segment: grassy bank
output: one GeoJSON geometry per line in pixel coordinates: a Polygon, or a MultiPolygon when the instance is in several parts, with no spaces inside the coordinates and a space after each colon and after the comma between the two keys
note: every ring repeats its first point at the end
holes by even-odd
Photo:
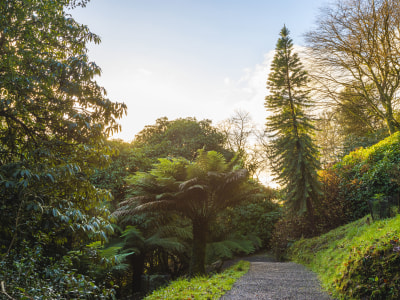
{"type": "Polygon", "coordinates": [[[145,298],[146,300],[165,299],[171,300],[174,299],[218,299],[229,290],[230,290],[235,282],[249,270],[250,263],[246,261],[241,261],[223,272],[212,276],[203,276],[190,279],[182,278],[172,282],[166,287],[153,292],[152,294],[145,298]]]}
{"type": "Polygon", "coordinates": [[[331,292],[336,298],[357,299],[400,299],[400,293],[400,215],[394,218],[377,221],[370,224],[370,218],[364,218],[336,229],[324,235],[311,239],[304,239],[297,242],[290,249],[290,258],[311,268],[314,272],[318,273],[324,287],[331,292]]]}

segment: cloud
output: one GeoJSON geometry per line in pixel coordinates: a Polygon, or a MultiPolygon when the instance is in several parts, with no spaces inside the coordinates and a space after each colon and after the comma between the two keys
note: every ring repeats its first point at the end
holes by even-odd
{"type": "MultiPolygon", "coordinates": [[[[156,119],[165,116],[171,119],[190,117],[195,117],[199,120],[210,119],[216,124],[232,116],[236,110],[243,110],[249,112],[253,120],[260,129],[264,126],[266,118],[268,114],[264,106],[265,97],[268,93],[266,83],[275,51],[271,51],[265,54],[262,61],[254,66],[243,69],[242,73],[237,79],[231,76],[217,77],[212,74],[200,74],[195,70],[191,72],[182,67],[180,68],[176,65],[165,67],[156,66],[136,68],[131,73],[127,66],[124,75],[118,79],[114,75],[114,86],[110,86],[110,95],[116,95],[115,99],[122,99],[128,104],[128,116],[121,120],[122,132],[113,137],[132,140],[136,134],[148,124],[154,124],[156,119]]],[[[302,48],[296,46],[294,50],[298,51],[302,48]]]]}
{"type": "Polygon", "coordinates": [[[135,71],[140,75],[145,76],[150,76],[154,73],[151,71],[146,69],[140,68],[135,71]]]}
{"type": "Polygon", "coordinates": [[[230,106],[229,110],[231,116],[235,110],[240,109],[249,112],[255,122],[261,125],[265,123],[265,118],[267,114],[264,107],[264,99],[268,92],[266,88],[266,84],[272,60],[274,55],[274,51],[270,51],[264,55],[263,61],[255,66],[244,69],[242,75],[236,80],[228,77],[223,80],[225,84],[223,88],[219,93],[223,103],[230,106]]]}
{"type": "MultiPolygon", "coordinates": [[[[244,69],[241,77],[237,80],[227,77],[224,80],[224,88],[221,92],[221,96],[223,99],[223,103],[230,105],[231,116],[235,110],[240,109],[249,112],[253,120],[259,126],[264,126],[265,120],[268,114],[264,106],[264,102],[265,98],[269,93],[266,82],[269,75],[271,65],[275,54],[275,50],[272,50],[264,55],[262,62],[252,67],[244,69]]],[[[294,45],[294,51],[299,54],[301,60],[304,64],[305,47],[294,45]]]]}

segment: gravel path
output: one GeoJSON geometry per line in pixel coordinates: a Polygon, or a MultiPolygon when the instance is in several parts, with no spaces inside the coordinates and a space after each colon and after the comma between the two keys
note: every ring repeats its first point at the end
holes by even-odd
{"type": "Polygon", "coordinates": [[[265,255],[258,255],[247,258],[242,258],[251,262],[250,270],[234,284],[233,288],[224,295],[221,299],[239,300],[252,299],[280,300],[285,299],[324,300],[333,299],[321,289],[320,284],[315,274],[307,269],[303,266],[292,262],[275,262],[272,258],[265,255]]]}

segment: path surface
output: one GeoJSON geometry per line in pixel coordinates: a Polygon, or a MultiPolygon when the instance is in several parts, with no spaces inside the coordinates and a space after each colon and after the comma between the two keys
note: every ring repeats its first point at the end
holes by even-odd
{"type": "Polygon", "coordinates": [[[229,300],[261,299],[270,300],[296,299],[313,300],[332,300],[332,298],[321,289],[320,284],[315,274],[308,270],[304,266],[291,262],[275,262],[272,258],[265,255],[258,255],[243,259],[251,262],[250,271],[237,281],[231,290],[220,299],[229,300]]]}

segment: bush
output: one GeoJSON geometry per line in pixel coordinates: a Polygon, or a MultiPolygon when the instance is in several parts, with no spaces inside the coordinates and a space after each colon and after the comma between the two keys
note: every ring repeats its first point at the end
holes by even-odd
{"type": "Polygon", "coordinates": [[[273,233],[272,232],[271,248],[277,260],[282,261],[287,260],[287,249],[297,240],[303,237],[310,237],[316,235],[315,231],[315,227],[310,221],[306,214],[300,216],[298,215],[286,215],[278,221],[275,225],[273,233]]]}
{"type": "Polygon", "coordinates": [[[273,230],[275,224],[281,215],[281,210],[279,205],[272,201],[276,196],[276,192],[272,190],[263,198],[255,199],[250,202],[242,204],[227,211],[226,216],[229,220],[230,225],[236,233],[246,236],[254,235],[260,239],[262,248],[269,248],[273,230]]]}
{"type": "Polygon", "coordinates": [[[272,236],[271,246],[277,260],[286,260],[286,251],[293,243],[301,238],[308,238],[323,234],[337,227],[347,223],[349,219],[344,208],[346,203],[340,192],[340,179],[333,169],[319,171],[323,194],[313,203],[314,212],[312,220],[308,214],[300,215],[293,215],[287,214],[276,223],[272,236]]]}
{"type": "Polygon", "coordinates": [[[17,250],[13,249],[6,256],[2,256],[0,262],[0,270],[1,294],[7,295],[13,299],[100,299],[115,299],[115,290],[103,282],[98,283],[89,275],[79,273],[73,263],[76,255],[70,254],[66,255],[57,260],[55,258],[45,257],[42,245],[38,244],[31,246],[24,240],[17,250]]]}
{"type": "Polygon", "coordinates": [[[332,170],[338,177],[339,197],[344,200],[344,214],[349,221],[356,220],[371,212],[367,202],[379,194],[383,197],[392,197],[399,194],[400,156],[400,132],[398,132],[374,145],[365,149],[361,148],[344,157],[342,161],[334,165],[332,170]]]}

